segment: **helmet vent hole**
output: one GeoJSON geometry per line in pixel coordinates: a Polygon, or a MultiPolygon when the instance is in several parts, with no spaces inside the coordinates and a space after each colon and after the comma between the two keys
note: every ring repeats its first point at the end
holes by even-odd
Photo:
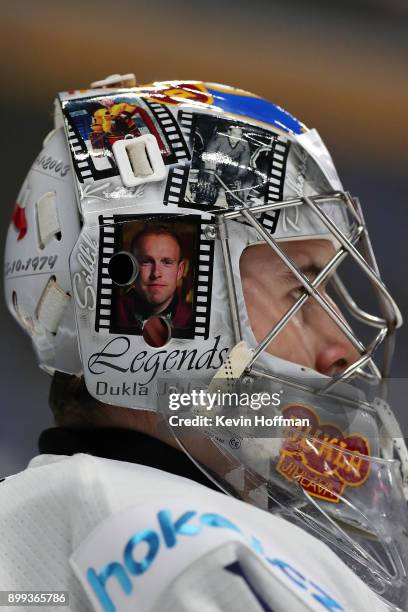
{"type": "Polygon", "coordinates": [[[113,255],[110,260],[108,266],[108,273],[112,281],[119,286],[127,286],[134,282],[138,273],[138,264],[135,258],[131,253],[123,252],[118,252],[113,255]]]}
{"type": "Polygon", "coordinates": [[[161,347],[168,343],[171,337],[171,328],[169,322],[165,317],[159,316],[152,316],[145,321],[143,327],[143,333],[142,331],[143,338],[148,345],[154,347],[161,347]]]}
{"type": "Polygon", "coordinates": [[[17,314],[19,313],[18,306],[18,302],[17,293],[14,289],[12,292],[12,302],[15,313],[17,314]]]}

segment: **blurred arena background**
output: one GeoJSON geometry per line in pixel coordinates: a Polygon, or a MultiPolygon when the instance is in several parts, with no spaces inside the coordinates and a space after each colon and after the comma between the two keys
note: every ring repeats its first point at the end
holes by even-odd
{"type": "MultiPolygon", "coordinates": [[[[134,72],[141,83],[154,80],[193,79],[222,82],[253,91],[282,106],[310,126],[317,128],[331,151],[345,187],[361,198],[382,272],[404,315],[408,306],[407,257],[407,135],[408,125],[407,40],[408,6],[405,0],[292,0],[278,1],[209,0],[205,2],[178,0],[118,0],[114,2],[44,1],[11,3],[2,0],[0,25],[1,133],[2,202],[0,225],[2,245],[19,187],[52,124],[51,114],[53,97],[60,90],[87,87],[90,82],[116,72],[134,72]]],[[[38,433],[53,422],[47,404],[49,378],[35,366],[29,340],[6,313],[2,296],[1,303],[2,340],[1,365],[0,477],[22,469],[36,452],[38,433]]],[[[393,376],[407,377],[408,333],[406,329],[399,334],[393,376]]]]}

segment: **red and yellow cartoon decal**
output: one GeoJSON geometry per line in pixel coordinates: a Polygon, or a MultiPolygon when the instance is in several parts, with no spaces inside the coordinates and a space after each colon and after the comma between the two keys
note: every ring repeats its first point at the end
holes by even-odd
{"type": "Polygon", "coordinates": [[[295,419],[300,418],[309,420],[309,426],[290,431],[280,450],[280,456],[276,470],[289,481],[298,482],[303,489],[311,495],[335,503],[339,502],[346,488],[361,486],[368,478],[370,471],[370,461],[364,457],[370,457],[370,450],[368,440],[360,434],[354,433],[345,435],[335,424],[321,423],[319,417],[312,408],[299,404],[292,404],[285,407],[282,412],[284,417],[295,419]]]}
{"type": "Polygon", "coordinates": [[[145,96],[154,101],[169,104],[177,105],[187,101],[191,101],[209,105],[213,104],[213,96],[208,92],[203,83],[197,82],[162,82],[144,86],[137,89],[137,94],[145,96]]]}
{"type": "Polygon", "coordinates": [[[117,141],[129,135],[136,137],[140,136],[145,133],[149,133],[155,136],[162,154],[167,155],[167,149],[158,131],[154,122],[147,111],[138,105],[127,102],[113,102],[110,100],[105,100],[105,106],[93,112],[92,117],[90,140],[94,149],[103,148],[108,144],[110,148],[117,141]]]}

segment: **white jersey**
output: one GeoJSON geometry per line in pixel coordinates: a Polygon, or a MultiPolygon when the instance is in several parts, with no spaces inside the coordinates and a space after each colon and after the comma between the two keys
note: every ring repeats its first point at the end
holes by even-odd
{"type": "MultiPolygon", "coordinates": [[[[322,612],[327,611],[380,612],[388,609],[326,546],[302,530],[279,518],[184,478],[145,466],[78,454],[71,457],[50,455],[42,455],[33,459],[27,469],[0,484],[0,590],[69,591],[69,610],[76,612],[100,611],[167,612],[322,612]]],[[[65,610],[60,607],[51,607],[44,610],[65,610]]]]}

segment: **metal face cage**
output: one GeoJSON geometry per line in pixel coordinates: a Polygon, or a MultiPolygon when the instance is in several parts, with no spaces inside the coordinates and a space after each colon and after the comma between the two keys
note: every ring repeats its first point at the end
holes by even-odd
{"type": "Polygon", "coordinates": [[[247,373],[263,376],[268,374],[257,369],[257,359],[308,299],[314,299],[318,303],[360,354],[360,358],[339,375],[330,380],[322,392],[327,392],[339,382],[358,376],[378,382],[389,374],[394,344],[394,332],[402,323],[402,316],[395,302],[381,279],[360,206],[358,200],[343,192],[338,192],[328,195],[321,195],[256,206],[245,206],[235,211],[226,212],[218,217],[226,274],[230,307],[236,343],[242,340],[242,334],[230,254],[228,243],[227,221],[232,219],[243,221],[255,229],[261,238],[284,263],[304,288],[303,293],[254,349],[252,358],[247,367],[247,373]],[[327,229],[328,233],[339,242],[340,248],[312,282],[298,267],[284,252],[277,241],[264,227],[257,216],[268,212],[298,207],[305,206],[314,213],[327,229]],[[374,290],[383,316],[379,317],[363,310],[354,300],[337,274],[337,269],[348,255],[367,276],[374,290]],[[360,341],[350,326],[336,311],[318,289],[329,277],[335,290],[342,300],[350,314],[357,320],[378,330],[371,342],[366,346],[360,341]],[[352,220],[352,228],[349,238],[342,232],[322,209],[321,204],[329,200],[336,200],[345,207],[352,220]],[[380,370],[375,363],[373,357],[379,347],[384,342],[384,361],[380,370]],[[359,243],[361,252],[356,248],[359,243]]]}

